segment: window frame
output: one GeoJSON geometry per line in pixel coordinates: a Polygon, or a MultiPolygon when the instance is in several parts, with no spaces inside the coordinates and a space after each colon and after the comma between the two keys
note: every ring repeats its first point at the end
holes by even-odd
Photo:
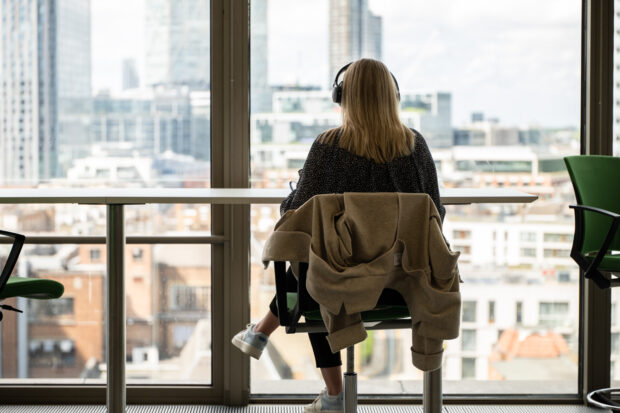
{"type": "MultiPolygon", "coordinates": [[[[226,237],[227,242],[212,245],[212,274],[219,274],[212,279],[212,347],[212,386],[155,386],[127,385],[127,401],[132,404],[203,403],[242,405],[259,400],[250,396],[249,359],[240,352],[232,350],[229,344],[232,336],[249,322],[249,205],[212,205],[212,233],[226,237]],[[248,254],[232,254],[236,251],[248,251],[248,254]]],[[[211,0],[211,163],[212,188],[248,188],[250,157],[249,118],[250,61],[249,10],[250,0],[211,0]]],[[[614,5],[612,1],[582,0],[581,77],[581,153],[612,155],[612,143],[614,5]]],[[[588,391],[609,386],[610,358],[610,318],[611,292],[597,289],[593,283],[580,277],[579,358],[578,393],[563,395],[498,394],[494,395],[444,395],[445,403],[476,403],[482,401],[494,404],[552,402],[582,403],[588,391]]],[[[106,403],[106,385],[38,385],[8,384],[0,386],[0,397],[4,403],[106,403]]],[[[406,402],[421,403],[421,394],[405,397],[406,402]]],[[[394,401],[393,397],[386,396],[372,401],[377,403],[394,401]]],[[[272,402],[293,401],[289,398],[277,397],[268,400],[272,402]]]]}

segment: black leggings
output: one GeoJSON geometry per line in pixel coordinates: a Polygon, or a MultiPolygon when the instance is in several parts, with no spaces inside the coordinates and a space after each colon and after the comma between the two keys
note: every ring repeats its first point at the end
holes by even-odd
{"type": "MultiPolygon", "coordinates": [[[[342,364],[340,352],[332,353],[331,349],[327,340],[327,332],[323,333],[308,333],[309,338],[311,343],[317,368],[325,368],[341,366],[342,364]]],[[[286,273],[286,291],[297,291],[297,281],[289,267],[286,273]]],[[[269,306],[270,310],[274,315],[278,316],[278,310],[275,296],[269,306]]]]}

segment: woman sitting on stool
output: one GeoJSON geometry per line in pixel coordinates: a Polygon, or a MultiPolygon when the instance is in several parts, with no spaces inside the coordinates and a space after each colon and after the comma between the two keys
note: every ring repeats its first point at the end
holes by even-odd
{"type": "MultiPolygon", "coordinates": [[[[443,220],[445,209],[441,204],[434,162],[424,138],[418,132],[408,128],[401,122],[398,114],[400,94],[396,80],[384,64],[372,59],[361,59],[343,67],[336,76],[332,93],[333,100],[342,106],[342,126],[325,132],[318,136],[311,148],[299,177],[298,185],[280,206],[281,215],[291,209],[296,209],[315,195],[350,192],[391,192],[428,193],[433,200],[443,220]],[[344,71],[343,82],[337,80],[344,71]]],[[[343,389],[340,353],[332,353],[326,337],[328,333],[308,333],[316,361],[316,365],[321,371],[326,387],[311,405],[305,406],[305,413],[323,412],[339,413],[343,411],[343,389]]],[[[257,324],[251,324],[233,338],[232,343],[246,354],[258,359],[267,343],[269,335],[280,325],[275,296],[267,313],[257,324]]],[[[289,269],[287,284],[297,282],[289,269]]]]}

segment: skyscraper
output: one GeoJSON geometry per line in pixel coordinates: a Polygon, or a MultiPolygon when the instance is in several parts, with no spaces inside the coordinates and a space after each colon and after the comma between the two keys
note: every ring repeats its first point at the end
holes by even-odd
{"type": "Polygon", "coordinates": [[[272,107],[272,93],[268,83],[268,28],[267,16],[268,4],[268,0],[261,0],[257,1],[252,1],[250,13],[251,19],[250,30],[251,28],[251,51],[250,55],[251,61],[251,111],[254,113],[263,113],[270,112],[272,107]]]}
{"type": "Polygon", "coordinates": [[[51,15],[49,20],[54,23],[51,27],[50,38],[56,39],[52,49],[55,55],[51,56],[49,63],[51,79],[56,78],[56,96],[55,107],[57,119],[52,136],[56,135],[57,143],[57,164],[52,169],[52,177],[66,177],[66,172],[72,165],[74,159],[86,156],[90,151],[90,122],[92,111],[91,72],[91,15],[90,0],[38,0],[39,7],[56,3],[56,13],[51,15]]]}
{"type": "Polygon", "coordinates": [[[145,2],[146,8],[146,48],[144,82],[146,86],[159,85],[186,85],[195,90],[204,90],[210,87],[210,0],[150,0],[145,2]]]}
{"type": "Polygon", "coordinates": [[[122,86],[123,90],[136,88],[139,87],[139,79],[136,67],[136,63],[134,59],[124,59],[122,63],[122,86]]]}
{"type": "Polygon", "coordinates": [[[347,63],[365,57],[373,58],[378,60],[382,59],[382,18],[369,11],[367,0],[330,0],[329,7],[329,81],[330,87],[338,70],[347,63]]]}
{"type": "Polygon", "coordinates": [[[0,4],[0,183],[19,182],[36,182],[41,179],[48,179],[63,174],[59,163],[74,156],[70,148],[73,142],[83,143],[88,135],[91,85],[90,48],[90,0],[6,0],[0,4]]]}

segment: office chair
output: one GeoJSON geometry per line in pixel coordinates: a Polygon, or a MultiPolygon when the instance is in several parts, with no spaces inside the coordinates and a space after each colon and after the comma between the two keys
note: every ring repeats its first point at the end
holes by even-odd
{"type": "MultiPolygon", "coordinates": [[[[620,286],[620,235],[617,231],[620,221],[620,158],[595,155],[570,156],[564,158],[575,193],[577,205],[569,205],[575,212],[575,229],[571,256],[583,272],[585,277],[592,280],[599,288],[604,289],[620,286]]],[[[620,392],[620,389],[608,388],[591,391],[587,396],[587,401],[598,407],[620,411],[620,404],[611,401],[611,394],[620,392]]]]}
{"type": "MultiPolygon", "coordinates": [[[[0,234],[13,239],[12,247],[0,275],[0,302],[5,299],[13,297],[23,297],[33,299],[52,299],[61,297],[64,291],[63,285],[56,281],[47,279],[16,277],[10,277],[16,264],[23,245],[25,241],[25,236],[20,234],[0,230],[0,234]]],[[[6,304],[0,304],[0,322],[3,318],[2,310],[14,311],[22,313],[23,311],[6,304]]]]}
{"type": "MultiPolygon", "coordinates": [[[[320,287],[330,299],[344,300],[342,286],[336,279],[345,268],[343,282],[351,287],[351,306],[362,309],[362,313],[342,314],[353,319],[346,321],[336,315],[334,323],[354,321],[353,325],[337,327],[339,347],[347,347],[346,372],[344,376],[344,413],[355,413],[357,406],[357,381],[354,369],[354,340],[347,340],[341,333],[352,326],[358,332],[358,314],[365,330],[408,328],[418,336],[413,339],[428,340],[415,351],[412,346],[412,359],[417,358],[417,365],[425,365],[424,374],[423,409],[425,413],[439,413],[442,407],[441,374],[442,340],[457,337],[460,317],[460,302],[458,269],[457,264],[458,254],[450,250],[441,232],[441,220],[433,202],[427,194],[387,193],[347,193],[316,195],[294,211],[287,212],[278,223],[263,250],[263,261],[266,267],[270,261],[274,262],[276,285],[276,299],[280,324],[286,327],[286,333],[326,331],[320,309],[309,292],[320,287]],[[296,291],[287,291],[286,261],[292,262],[297,278],[296,291]],[[415,324],[425,335],[415,331],[411,315],[414,303],[419,303],[420,314],[416,314],[415,324]],[[340,287],[330,292],[330,284],[340,287]],[[369,301],[367,294],[379,297],[369,301]],[[304,323],[298,323],[302,315],[306,318],[304,323]]],[[[333,308],[326,313],[337,315],[333,308]]]]}
{"type": "MultiPolygon", "coordinates": [[[[276,284],[276,295],[280,324],[285,327],[287,334],[306,332],[326,332],[318,305],[310,296],[306,288],[306,273],[308,269],[308,263],[299,263],[299,269],[297,291],[287,291],[286,274],[286,262],[274,261],[276,284]],[[298,323],[303,314],[305,322],[298,323]]],[[[385,289],[375,308],[369,311],[362,312],[362,319],[366,330],[395,329],[411,328],[411,320],[408,307],[402,297],[395,297],[395,294],[386,294],[385,289]]],[[[424,372],[423,397],[423,413],[441,413],[442,407],[441,368],[428,372],[424,372]]],[[[346,371],[344,375],[344,413],[353,413],[357,412],[357,375],[354,369],[354,346],[349,346],[346,352],[346,371]]]]}

